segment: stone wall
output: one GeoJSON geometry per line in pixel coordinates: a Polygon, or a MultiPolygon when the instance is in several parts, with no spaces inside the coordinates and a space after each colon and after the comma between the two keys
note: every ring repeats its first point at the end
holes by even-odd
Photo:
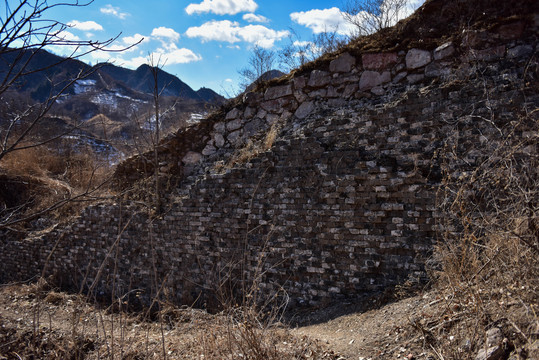
{"type": "Polygon", "coordinates": [[[139,288],[139,298],[147,302],[157,293],[179,303],[212,303],[253,285],[268,297],[285,289],[293,305],[316,305],[336,299],[354,298],[398,284],[408,278],[425,278],[425,266],[437,234],[436,190],[442,176],[436,153],[445,151],[449,134],[459,134],[458,150],[469,164],[479,157],[475,145],[493,134],[492,122],[501,127],[537,105],[537,23],[520,19],[488,31],[467,31],[458,42],[447,42],[433,50],[413,48],[396,52],[366,53],[354,57],[349,51],[335,56],[327,66],[291,77],[284,83],[245,95],[238,105],[223,115],[186,132],[197,136],[196,146],[171,147],[164,153],[163,170],[179,169],[176,176],[182,176],[182,187],[167,194],[164,215],[150,218],[145,210],[130,202],[90,206],[72,223],[31,238],[21,239],[3,237],[0,259],[1,281],[24,279],[41,274],[54,274],[57,280],[71,286],[119,295],[139,288]],[[249,139],[267,131],[274,124],[280,124],[280,133],[271,148],[234,167],[219,170],[208,166],[242,148],[249,139]]]}

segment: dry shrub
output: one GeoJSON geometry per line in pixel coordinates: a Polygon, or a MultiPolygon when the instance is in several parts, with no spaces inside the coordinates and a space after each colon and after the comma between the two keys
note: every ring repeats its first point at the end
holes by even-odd
{"type": "Polygon", "coordinates": [[[259,314],[253,314],[250,308],[244,309],[239,308],[214,317],[214,321],[208,331],[199,335],[200,353],[207,359],[244,359],[261,360],[266,359],[270,360],[291,359],[335,359],[338,357],[332,352],[327,350],[317,341],[304,337],[295,337],[288,328],[276,324],[271,326],[260,319],[259,314]]]}
{"type": "Polygon", "coordinates": [[[69,149],[69,145],[64,145],[49,147],[32,147],[12,152],[7,155],[2,159],[1,168],[7,173],[15,176],[20,175],[37,177],[42,179],[49,179],[66,182],[71,187],[77,189],[84,189],[103,180],[109,170],[107,164],[96,157],[91,149],[82,149],[76,152],[69,149]]]}
{"type": "Polygon", "coordinates": [[[2,158],[2,168],[8,173],[14,175],[22,175],[20,174],[35,176],[45,176],[45,171],[42,159],[43,153],[37,148],[30,148],[14,152],[7,154],[3,160],[2,158]]]}
{"type": "Polygon", "coordinates": [[[57,219],[77,213],[84,203],[69,201],[73,198],[85,193],[92,192],[93,197],[105,194],[102,186],[110,175],[110,167],[105,161],[99,160],[97,155],[90,149],[79,149],[75,151],[69,143],[55,143],[48,146],[32,147],[11,152],[5,156],[0,164],[1,179],[0,198],[0,225],[28,217],[36,218],[32,214],[39,214],[37,218],[44,218],[42,212],[48,208],[46,216],[57,219]],[[14,193],[9,189],[17,189],[14,193]]]}
{"type": "Polygon", "coordinates": [[[259,134],[247,140],[247,143],[241,148],[235,151],[235,152],[226,164],[219,163],[214,167],[218,171],[224,169],[229,169],[237,165],[243,164],[262,153],[271,149],[276,139],[283,124],[279,122],[275,122],[268,130],[266,133],[259,134]]]}
{"type": "Polygon", "coordinates": [[[539,320],[539,161],[539,124],[536,110],[502,127],[498,127],[492,122],[482,129],[486,137],[472,149],[476,161],[472,161],[459,151],[457,136],[448,138],[444,166],[445,178],[438,195],[438,201],[443,235],[435,250],[435,256],[441,268],[435,272],[446,303],[444,313],[439,315],[445,325],[438,327],[433,340],[438,346],[438,353],[445,358],[459,359],[471,357],[480,349],[485,347],[485,332],[492,327],[499,327],[508,341],[504,342],[506,355],[515,347],[521,358],[538,358],[539,320]],[[453,336],[451,343],[444,341],[449,335],[453,336]]]}
{"type": "Polygon", "coordinates": [[[32,285],[14,285],[0,289],[0,313],[2,320],[0,331],[0,359],[113,359],[317,359],[337,359],[335,355],[327,350],[318,342],[305,337],[293,336],[287,327],[277,324],[266,326],[260,314],[252,309],[238,307],[213,315],[202,310],[185,307],[180,308],[164,304],[156,319],[152,321],[142,314],[128,314],[119,309],[113,312],[88,302],[86,297],[79,295],[70,295],[51,290],[46,282],[42,280],[32,285]]]}
{"type": "Polygon", "coordinates": [[[266,359],[270,360],[285,359],[334,359],[339,358],[332,352],[327,350],[317,341],[304,337],[294,336],[287,325],[283,324],[282,319],[289,302],[289,298],[283,287],[275,283],[270,289],[264,279],[267,274],[276,264],[272,264],[266,256],[269,251],[269,242],[273,232],[269,232],[257,250],[256,264],[252,269],[248,266],[250,255],[247,244],[248,240],[246,236],[243,251],[237,254],[222,267],[216,271],[217,277],[214,281],[214,291],[221,310],[218,314],[214,315],[210,326],[196,336],[197,351],[203,355],[205,359],[244,359],[259,360],[266,359]]]}

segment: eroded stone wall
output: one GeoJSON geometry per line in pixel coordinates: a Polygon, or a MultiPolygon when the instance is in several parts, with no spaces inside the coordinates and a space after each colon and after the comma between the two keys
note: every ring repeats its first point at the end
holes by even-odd
{"type": "Polygon", "coordinates": [[[284,289],[294,305],[316,305],[333,299],[353,298],[397,284],[408,278],[422,279],[437,231],[436,192],[442,176],[436,153],[446,150],[448,136],[459,133],[458,150],[472,163],[477,156],[475,145],[492,132],[492,120],[502,126],[538,104],[536,88],[529,81],[537,81],[536,24],[517,21],[489,31],[469,31],[458,44],[450,41],[432,50],[414,48],[398,52],[361,54],[360,58],[344,52],[331,61],[326,69],[317,69],[259,93],[246,93],[243,102],[220,119],[201,125],[196,148],[185,146],[167,153],[164,164],[201,169],[184,178],[182,187],[166,195],[166,209],[162,216],[150,219],[146,210],[133,203],[102,204],[88,207],[74,223],[28,239],[3,239],[1,259],[2,280],[25,279],[42,273],[55,275],[58,280],[75,287],[124,294],[139,288],[146,302],[157,293],[181,303],[209,303],[254,284],[266,296],[284,289]],[[232,168],[213,170],[207,166],[245,145],[250,138],[277,123],[281,124],[279,136],[270,149],[232,168]]]}

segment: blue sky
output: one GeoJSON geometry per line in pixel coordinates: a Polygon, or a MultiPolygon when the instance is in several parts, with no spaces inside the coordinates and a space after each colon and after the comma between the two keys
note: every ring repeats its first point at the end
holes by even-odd
{"type": "MultiPolygon", "coordinates": [[[[97,0],[84,7],[57,7],[48,12],[48,17],[70,26],[63,35],[66,39],[95,40],[104,40],[121,34],[111,48],[121,48],[143,39],[141,43],[122,53],[95,52],[83,59],[93,64],[109,60],[117,65],[134,69],[143,63],[148,62],[149,54],[155,54],[165,61],[164,70],[176,75],[195,90],[207,86],[218,92],[233,95],[237,88],[240,78],[238,70],[247,65],[250,52],[254,45],[276,51],[289,43],[292,30],[303,41],[311,40],[314,33],[338,27],[338,31],[344,33],[350,30],[337,8],[343,8],[346,0],[208,0],[177,1],[165,0],[150,1],[130,0],[97,0]]],[[[60,54],[67,49],[51,49],[60,54]]],[[[8,1],[13,4],[19,1],[8,1]]]]}

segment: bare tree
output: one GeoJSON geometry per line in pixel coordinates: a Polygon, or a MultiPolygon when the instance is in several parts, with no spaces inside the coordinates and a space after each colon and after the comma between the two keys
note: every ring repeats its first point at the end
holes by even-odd
{"type": "Polygon", "coordinates": [[[155,209],[158,214],[161,213],[161,201],[159,181],[159,150],[158,148],[160,140],[160,108],[159,103],[161,92],[164,91],[166,86],[163,86],[160,91],[158,80],[160,68],[165,65],[160,63],[160,59],[155,60],[152,55],[150,58],[150,67],[154,83],[153,92],[155,125],[154,126],[153,146],[154,164],[155,197],[154,198],[155,204],[155,209]]]}
{"type": "Polygon", "coordinates": [[[243,77],[241,87],[245,89],[252,84],[257,84],[269,79],[264,78],[265,74],[272,70],[274,65],[276,56],[275,52],[268,50],[256,45],[253,49],[249,58],[247,67],[243,68],[237,72],[243,77]]]}
{"type": "Polygon", "coordinates": [[[284,68],[290,71],[318,58],[323,55],[337,50],[349,41],[349,37],[339,34],[338,29],[328,30],[314,35],[310,41],[302,41],[299,35],[292,29],[290,29],[291,35],[289,38],[289,44],[285,46],[279,51],[278,55],[280,63],[284,68]]]}
{"type": "Polygon", "coordinates": [[[374,33],[391,26],[410,15],[420,3],[419,1],[409,0],[349,0],[346,5],[342,14],[345,19],[356,27],[356,36],[362,36],[374,33]]]}
{"type": "MultiPolygon", "coordinates": [[[[107,47],[118,37],[103,41],[81,40],[68,40],[64,33],[69,26],[58,21],[46,19],[47,13],[52,9],[59,6],[81,7],[86,6],[92,2],[82,4],[77,1],[52,3],[44,0],[21,0],[13,7],[5,0],[5,19],[0,17],[0,59],[5,65],[0,73],[0,96],[14,87],[27,76],[37,73],[44,72],[71,60],[79,58],[95,51],[102,50],[108,51],[107,47]],[[34,60],[41,51],[52,46],[59,46],[69,50],[69,55],[54,62],[41,65],[34,60]]],[[[65,91],[77,81],[90,75],[96,69],[89,67],[82,69],[67,82],[60,84],[51,84],[51,92],[46,100],[28,107],[16,114],[2,115],[7,118],[2,122],[0,130],[0,160],[9,153],[15,151],[43,145],[60,138],[66,134],[56,134],[45,139],[28,143],[29,133],[41,123],[53,105],[65,91]]]]}
{"type": "MultiPolygon", "coordinates": [[[[96,51],[112,51],[107,49],[119,36],[102,41],[82,40],[71,40],[65,34],[70,25],[48,18],[50,11],[57,7],[85,7],[93,1],[82,3],[77,0],[60,1],[30,0],[9,1],[4,0],[4,9],[0,14],[0,97],[4,99],[20,85],[36,74],[45,74],[50,70],[96,51]],[[41,63],[37,60],[44,50],[49,50],[53,47],[60,48],[68,52],[67,56],[54,58],[53,62],[41,63]]],[[[10,153],[42,146],[58,140],[80,127],[80,122],[72,121],[68,129],[44,135],[36,136],[37,129],[46,122],[48,114],[55,103],[75,82],[91,75],[97,69],[89,66],[82,66],[79,71],[68,79],[56,84],[49,78],[48,95],[45,100],[31,102],[27,105],[6,111],[0,112],[0,162],[10,153]]],[[[93,189],[89,187],[82,193],[69,195],[46,209],[22,216],[16,216],[17,208],[12,211],[5,209],[0,217],[0,228],[40,216],[45,212],[63,206],[72,199],[78,200],[91,193],[93,189]]]]}

